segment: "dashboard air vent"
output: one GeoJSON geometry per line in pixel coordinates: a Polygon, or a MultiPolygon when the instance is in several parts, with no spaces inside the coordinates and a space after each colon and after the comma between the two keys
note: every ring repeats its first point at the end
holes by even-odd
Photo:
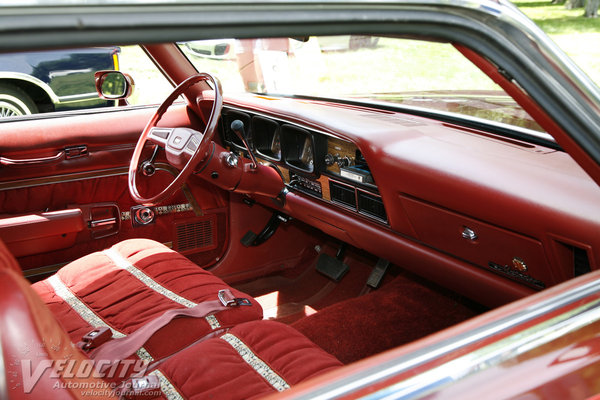
{"type": "Polygon", "coordinates": [[[359,190],[358,193],[358,210],[359,212],[379,219],[387,223],[387,216],[381,197],[376,195],[364,192],[359,190]]]}
{"type": "Polygon", "coordinates": [[[356,192],[354,187],[342,184],[336,182],[330,181],[330,195],[332,201],[356,209],[356,192]]]}
{"type": "Polygon", "coordinates": [[[575,277],[591,272],[591,270],[588,256],[587,251],[578,247],[573,246],[573,251],[574,273],[575,277]]]}

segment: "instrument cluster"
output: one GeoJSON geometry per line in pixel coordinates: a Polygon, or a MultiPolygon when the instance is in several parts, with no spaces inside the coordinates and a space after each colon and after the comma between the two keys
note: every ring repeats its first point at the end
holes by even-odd
{"type": "Polygon", "coordinates": [[[253,154],[259,161],[270,164],[278,170],[289,188],[326,201],[335,205],[373,219],[379,222],[387,223],[387,216],[373,177],[365,159],[355,144],[337,137],[282,120],[242,110],[225,107],[222,112],[221,129],[223,142],[233,151],[243,156],[248,152],[238,133],[234,132],[231,126],[236,119],[243,123],[245,139],[253,154]]]}

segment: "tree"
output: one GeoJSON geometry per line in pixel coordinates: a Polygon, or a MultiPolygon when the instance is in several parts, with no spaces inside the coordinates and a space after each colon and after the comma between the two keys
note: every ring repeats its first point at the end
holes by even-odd
{"type": "Polygon", "coordinates": [[[584,16],[588,18],[597,18],[598,16],[598,7],[599,9],[600,0],[587,0],[586,3],[584,16]]]}
{"type": "Polygon", "coordinates": [[[585,3],[585,0],[567,0],[565,3],[565,8],[570,10],[571,9],[579,8],[584,7],[585,3]]]}

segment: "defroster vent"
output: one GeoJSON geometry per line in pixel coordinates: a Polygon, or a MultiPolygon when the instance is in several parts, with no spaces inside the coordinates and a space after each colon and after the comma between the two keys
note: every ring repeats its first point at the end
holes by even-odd
{"type": "Polygon", "coordinates": [[[210,214],[191,221],[189,220],[184,223],[179,223],[175,225],[175,238],[174,249],[183,254],[188,254],[203,251],[211,250],[217,247],[216,214],[210,214]]]}

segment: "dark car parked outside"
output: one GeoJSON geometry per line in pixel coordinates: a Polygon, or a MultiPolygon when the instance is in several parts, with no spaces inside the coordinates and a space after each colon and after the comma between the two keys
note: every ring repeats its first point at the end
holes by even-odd
{"type": "Polygon", "coordinates": [[[118,70],[120,47],[98,47],[80,49],[60,50],[7,54],[0,55],[0,118],[56,111],[112,106],[116,102],[100,99],[96,91],[94,80],[94,73],[100,70],[109,69],[118,70]]]}

